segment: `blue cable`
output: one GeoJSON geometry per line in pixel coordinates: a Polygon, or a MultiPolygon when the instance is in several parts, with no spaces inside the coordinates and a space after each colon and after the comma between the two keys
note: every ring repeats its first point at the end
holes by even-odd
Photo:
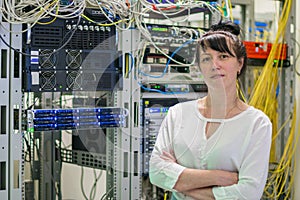
{"type": "Polygon", "coordinates": [[[132,69],[133,69],[135,60],[134,59],[133,55],[130,53],[127,54],[131,57],[131,66],[129,71],[128,72],[128,76],[130,74],[132,69]]]}
{"type": "MultiPolygon", "coordinates": [[[[138,72],[146,76],[148,76],[154,78],[159,78],[163,77],[166,72],[168,68],[168,66],[171,60],[170,58],[174,58],[172,57],[181,49],[186,45],[187,45],[193,42],[195,40],[193,39],[190,40],[184,43],[174,51],[168,60],[166,64],[166,66],[162,74],[158,76],[155,76],[148,74],[145,73],[140,71],[138,72]]],[[[143,85],[139,82],[138,81],[139,86],[143,89],[147,91],[153,92],[157,92],[165,95],[176,94],[184,94],[189,92],[165,92],[155,89],[148,88],[143,85]]]]}
{"type": "Polygon", "coordinates": [[[280,90],[280,85],[278,84],[276,88],[276,99],[278,97],[280,90]]]}
{"type": "Polygon", "coordinates": [[[181,46],[176,49],[169,58],[166,64],[166,66],[162,74],[157,76],[148,74],[140,71],[140,69],[138,72],[145,76],[148,76],[152,78],[162,78],[166,73],[170,62],[174,55],[185,46],[193,42],[194,40],[195,39],[191,39],[189,40],[181,45],[181,46]]]}

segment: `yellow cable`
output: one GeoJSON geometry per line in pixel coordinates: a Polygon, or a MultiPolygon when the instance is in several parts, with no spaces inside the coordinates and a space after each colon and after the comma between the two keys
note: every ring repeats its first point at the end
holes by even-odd
{"type": "MultiPolygon", "coordinates": [[[[284,32],[287,22],[288,17],[289,10],[283,10],[280,20],[278,33],[276,36],[276,38],[271,50],[270,54],[263,69],[263,70],[254,87],[253,93],[250,95],[250,99],[249,104],[262,110],[268,115],[273,123],[273,136],[277,133],[277,127],[274,123],[277,123],[277,119],[278,117],[276,113],[277,108],[276,97],[276,91],[278,83],[278,75],[277,73],[278,63],[276,63],[274,68],[273,64],[275,54],[278,50],[278,43],[279,39],[284,37],[284,32]],[[267,92],[263,92],[261,95],[261,91],[269,91],[267,92]]],[[[272,145],[271,154],[271,160],[275,160],[275,145],[272,145]]],[[[285,6],[289,3],[286,2],[284,8],[288,9],[291,6],[285,6]]],[[[280,44],[279,47],[283,47],[280,44]]]]}
{"type": "Polygon", "coordinates": [[[229,7],[230,19],[232,22],[234,21],[232,11],[232,7],[231,0],[228,0],[229,7]]]}
{"type": "Polygon", "coordinates": [[[127,54],[125,54],[125,73],[124,78],[128,78],[129,72],[129,57],[128,59],[129,55],[127,54]]]}
{"type": "Polygon", "coordinates": [[[268,197],[277,198],[281,196],[279,195],[290,193],[291,191],[294,179],[293,178],[293,172],[295,168],[295,161],[293,164],[293,160],[297,146],[299,140],[300,132],[297,133],[295,132],[296,128],[296,104],[294,104],[293,117],[291,123],[291,131],[284,149],[284,151],[280,161],[276,169],[272,171],[272,175],[268,178],[268,182],[265,189],[265,193],[268,197]],[[274,190],[271,194],[267,192],[268,188],[272,186],[271,183],[275,184],[274,188],[270,188],[274,190]],[[287,184],[286,184],[289,179],[289,183],[287,188],[286,189],[287,184]]]}
{"type": "MultiPolygon", "coordinates": [[[[253,91],[250,95],[249,104],[262,110],[268,115],[273,125],[271,154],[270,155],[270,163],[276,163],[276,147],[275,139],[279,136],[282,131],[283,127],[285,127],[289,124],[291,124],[290,134],[286,142],[283,153],[280,158],[280,160],[275,167],[274,170],[270,170],[270,174],[265,188],[264,195],[268,199],[277,199],[285,193],[285,199],[287,199],[291,193],[293,182],[293,170],[295,165],[293,161],[294,156],[300,133],[298,133],[295,140],[295,127],[296,113],[295,109],[296,105],[294,105],[293,120],[287,119],[281,126],[278,131],[278,115],[277,111],[278,107],[277,96],[277,89],[279,82],[279,77],[281,77],[283,61],[274,63],[274,60],[282,53],[285,31],[288,20],[292,2],[291,0],[286,0],[284,4],[278,24],[278,30],[269,55],[259,77],[255,82],[253,91]],[[290,184],[287,184],[288,180],[290,184]]],[[[253,76],[257,75],[257,71],[253,76]]]]}
{"type": "Polygon", "coordinates": [[[167,200],[168,198],[168,194],[166,190],[164,193],[164,200],[167,200]]]}
{"type": "MultiPolygon", "coordinates": [[[[48,22],[36,22],[39,24],[43,25],[47,25],[52,23],[58,18],[56,17],[58,15],[59,7],[59,2],[57,5],[57,6],[55,14],[57,15],[53,18],[53,19],[48,22]]],[[[56,0],[54,1],[49,5],[44,9],[47,9],[51,6],[58,2],[58,1],[59,0],[56,0]]]]}
{"type": "Polygon", "coordinates": [[[224,16],[224,12],[222,8],[219,6],[217,6],[217,8],[220,12],[222,16],[224,16]]]}
{"type": "Polygon", "coordinates": [[[276,140],[279,134],[280,134],[283,129],[284,128],[285,128],[287,124],[291,121],[290,116],[291,118],[291,114],[288,118],[279,129],[275,135],[273,136],[272,137],[272,142],[274,142],[275,138],[276,140]]]}

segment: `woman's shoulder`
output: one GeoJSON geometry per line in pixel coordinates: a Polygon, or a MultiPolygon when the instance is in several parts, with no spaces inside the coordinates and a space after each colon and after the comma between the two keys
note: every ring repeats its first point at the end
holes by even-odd
{"type": "Polygon", "coordinates": [[[260,109],[250,105],[248,109],[247,110],[249,114],[247,115],[253,119],[254,119],[261,121],[265,121],[263,122],[268,123],[272,124],[271,123],[270,119],[267,114],[260,109]]]}

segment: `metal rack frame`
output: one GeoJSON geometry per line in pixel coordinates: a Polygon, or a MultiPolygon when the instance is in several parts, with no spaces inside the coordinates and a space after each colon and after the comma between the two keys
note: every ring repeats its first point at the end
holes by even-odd
{"type": "Polygon", "coordinates": [[[22,47],[20,31],[21,31],[21,25],[12,25],[3,21],[1,16],[0,21],[1,21],[0,34],[3,40],[0,44],[1,51],[0,54],[1,63],[0,76],[1,93],[0,104],[1,109],[0,122],[1,120],[0,129],[0,174],[1,172],[0,181],[0,199],[21,199],[23,194],[24,186],[22,181],[23,179],[23,169],[22,146],[21,118],[22,106],[21,75],[21,54],[17,51],[20,51],[22,47]],[[15,50],[11,49],[9,46],[15,47],[15,50]],[[8,33],[5,29],[12,31],[8,33]]]}

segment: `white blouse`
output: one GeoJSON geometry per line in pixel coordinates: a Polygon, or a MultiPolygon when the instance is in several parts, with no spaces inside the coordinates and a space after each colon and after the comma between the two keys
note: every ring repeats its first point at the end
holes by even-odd
{"type": "Polygon", "coordinates": [[[272,125],[268,117],[261,111],[252,107],[229,119],[211,119],[205,118],[198,110],[196,100],[186,102],[177,104],[169,109],[168,113],[161,126],[150,161],[150,180],[153,184],[165,189],[173,191],[173,196],[177,199],[191,199],[173,189],[174,186],[179,176],[185,168],[189,168],[213,170],[224,170],[238,172],[239,179],[238,183],[230,186],[222,187],[213,186],[213,193],[216,200],[227,199],[233,200],[238,199],[257,200],[261,198],[266,181],[268,172],[268,167],[272,133],[272,125]],[[216,131],[207,139],[205,133],[205,129],[207,122],[219,122],[220,125],[216,131]],[[177,163],[168,162],[159,157],[163,151],[174,153],[177,163]]]}

